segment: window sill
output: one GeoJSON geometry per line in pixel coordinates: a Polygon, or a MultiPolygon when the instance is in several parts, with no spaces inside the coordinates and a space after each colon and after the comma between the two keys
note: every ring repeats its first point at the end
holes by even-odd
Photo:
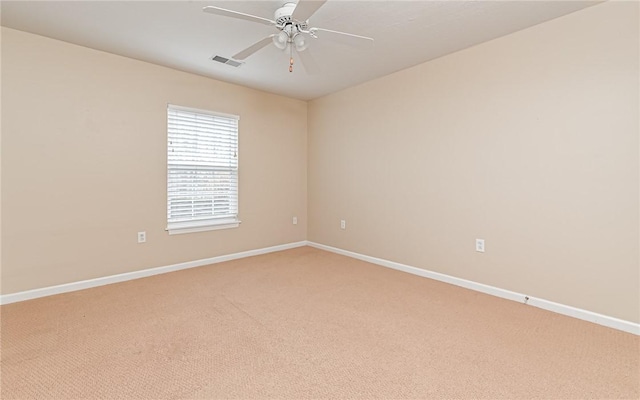
{"type": "Polygon", "coordinates": [[[192,233],[216,230],[238,228],[241,222],[241,221],[234,219],[225,219],[227,220],[215,221],[217,222],[210,221],[190,222],[174,223],[169,225],[166,230],[171,235],[192,233]]]}

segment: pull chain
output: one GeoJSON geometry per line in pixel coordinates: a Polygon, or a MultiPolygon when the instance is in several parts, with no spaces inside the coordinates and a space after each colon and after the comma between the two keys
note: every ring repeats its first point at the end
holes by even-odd
{"type": "Polygon", "coordinates": [[[292,54],[292,49],[293,47],[291,43],[290,46],[290,61],[289,72],[292,72],[293,70],[293,66],[294,60],[292,54]]]}

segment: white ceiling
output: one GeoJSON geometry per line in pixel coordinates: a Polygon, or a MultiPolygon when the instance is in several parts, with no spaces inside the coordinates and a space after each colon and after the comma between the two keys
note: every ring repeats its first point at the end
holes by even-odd
{"type": "Polygon", "coordinates": [[[201,12],[204,6],[212,5],[273,19],[273,12],[287,0],[272,1],[1,1],[1,22],[4,26],[53,38],[270,92],[306,100],[316,98],[540,23],[598,3],[591,1],[356,1],[329,0],[310,19],[309,25],[373,37],[375,45],[367,49],[353,48],[320,38],[312,42],[308,50],[316,62],[319,72],[309,75],[298,61],[292,74],[288,72],[289,56],[271,44],[247,59],[245,64],[237,68],[211,61],[211,56],[220,55],[228,58],[257,41],[276,31],[274,27],[201,12]]]}

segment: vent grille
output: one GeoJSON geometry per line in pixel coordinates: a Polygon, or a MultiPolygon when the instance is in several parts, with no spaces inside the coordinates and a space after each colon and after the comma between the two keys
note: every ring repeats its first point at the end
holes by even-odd
{"type": "Polygon", "coordinates": [[[212,60],[218,62],[235,67],[238,67],[242,65],[242,62],[241,62],[224,57],[217,55],[212,57],[212,60]]]}

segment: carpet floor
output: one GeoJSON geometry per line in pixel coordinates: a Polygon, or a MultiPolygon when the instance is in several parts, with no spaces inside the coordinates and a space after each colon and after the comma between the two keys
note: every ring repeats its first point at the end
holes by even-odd
{"type": "Polygon", "coordinates": [[[1,306],[1,397],[5,399],[165,399],[261,398],[402,399],[477,398],[533,399],[640,398],[640,337],[531,307],[308,247],[289,250],[8,305],[1,306]]]}

